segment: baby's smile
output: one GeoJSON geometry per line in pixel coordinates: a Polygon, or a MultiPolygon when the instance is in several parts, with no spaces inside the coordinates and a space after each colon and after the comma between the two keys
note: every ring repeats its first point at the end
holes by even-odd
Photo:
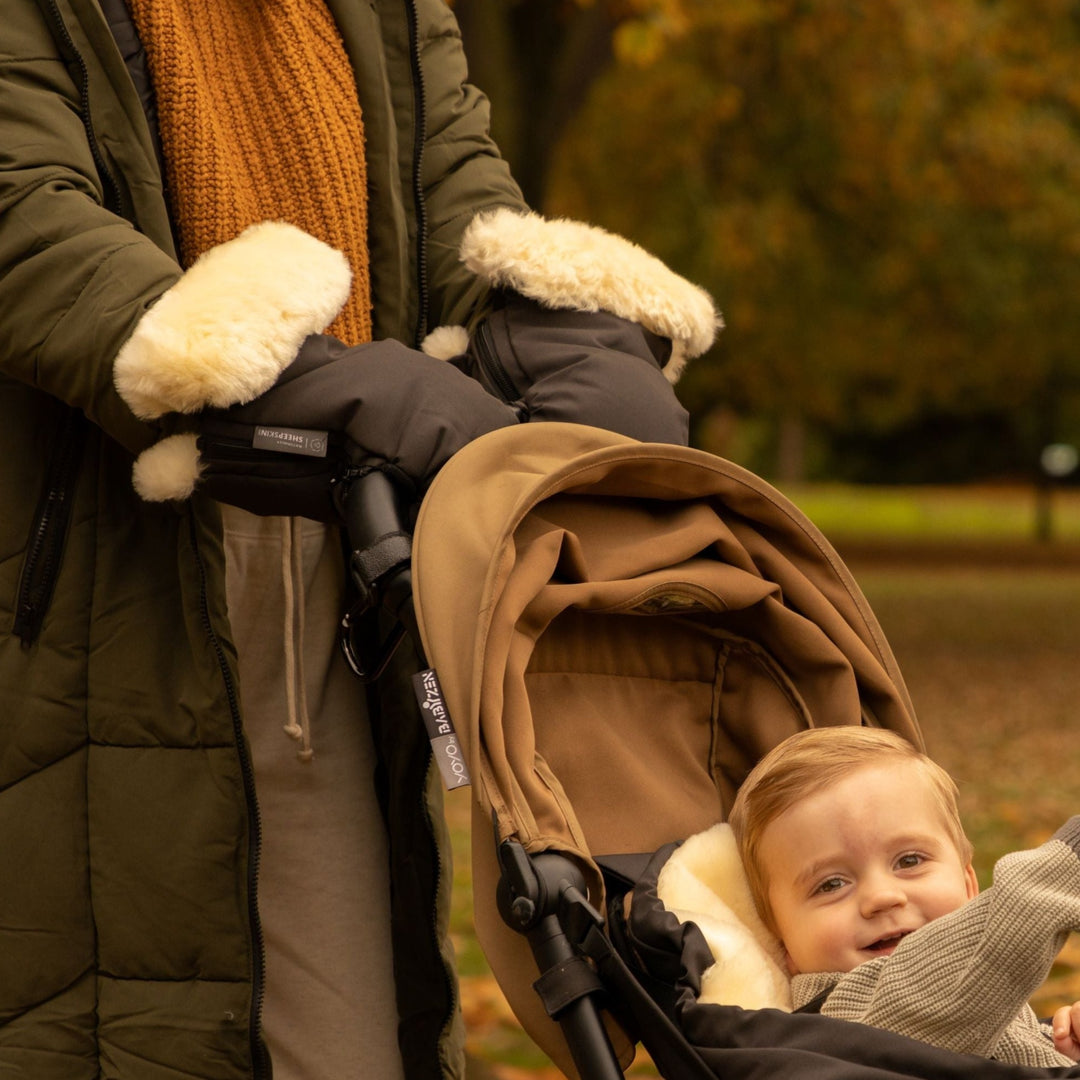
{"type": "Polygon", "coordinates": [[[891,955],[902,939],[913,931],[907,930],[901,930],[884,936],[862,947],[864,951],[869,951],[879,956],[884,955],[891,955]]]}

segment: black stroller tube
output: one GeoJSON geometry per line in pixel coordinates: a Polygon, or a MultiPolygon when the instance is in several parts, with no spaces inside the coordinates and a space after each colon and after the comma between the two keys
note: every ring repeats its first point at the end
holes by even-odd
{"type": "Polygon", "coordinates": [[[386,472],[377,468],[371,468],[340,484],[335,493],[335,501],[345,525],[350,549],[349,571],[358,598],[343,618],[339,632],[339,640],[346,659],[354,674],[366,684],[379,679],[404,635],[409,635],[419,651],[420,641],[412,598],[411,559],[411,535],[407,527],[407,496],[386,472]],[[378,641],[380,616],[385,616],[392,627],[383,640],[378,641]]]}
{"type": "MultiPolygon", "coordinates": [[[[624,1080],[624,1076],[593,997],[585,996],[566,1006],[556,1018],[562,1028],[575,1065],[582,1080],[624,1080]]],[[[557,915],[546,915],[526,935],[541,972],[546,971],[574,957],[575,953],[557,915]]]]}
{"type": "Polygon", "coordinates": [[[582,982],[576,977],[564,983],[567,970],[585,963],[571,936],[571,929],[580,931],[603,920],[582,895],[584,883],[580,870],[565,856],[551,851],[530,855],[514,837],[498,841],[496,824],[496,841],[501,872],[496,896],[498,909],[505,923],[527,939],[542,978],[535,985],[549,1015],[558,1022],[581,1080],[623,1080],[623,1074],[601,1016],[596,996],[603,986],[593,971],[582,982]],[[551,995],[549,979],[556,976],[558,992],[551,995]]]}

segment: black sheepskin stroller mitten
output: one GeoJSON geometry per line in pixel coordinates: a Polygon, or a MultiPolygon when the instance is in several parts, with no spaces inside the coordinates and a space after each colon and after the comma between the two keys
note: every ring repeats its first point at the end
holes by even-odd
{"type": "Polygon", "coordinates": [[[263,515],[290,514],[334,523],[342,517],[339,493],[356,474],[374,468],[389,472],[402,492],[419,494],[447,460],[463,446],[483,434],[519,422],[518,411],[487,393],[477,382],[456,369],[390,340],[350,347],[326,335],[311,336],[274,386],[247,405],[205,412],[200,418],[199,454],[200,488],[217,500],[263,515]]]}
{"type": "Polygon", "coordinates": [[[685,445],[688,439],[688,417],[661,370],[671,353],[671,343],[634,322],[603,311],[553,310],[513,292],[504,296],[468,341],[464,354],[451,360],[499,399],[517,405],[525,420],[582,423],[648,442],[663,442],[685,445]]]}
{"type": "Polygon", "coordinates": [[[517,404],[529,421],[571,422],[604,429],[642,441],[686,445],[689,419],[672,390],[688,360],[708,350],[722,324],[708,295],[632,242],[591,225],[501,209],[476,215],[463,236],[460,254],[465,265],[496,290],[491,312],[470,333],[464,327],[440,327],[427,337],[422,349],[460,366],[500,399],[517,404]]]}

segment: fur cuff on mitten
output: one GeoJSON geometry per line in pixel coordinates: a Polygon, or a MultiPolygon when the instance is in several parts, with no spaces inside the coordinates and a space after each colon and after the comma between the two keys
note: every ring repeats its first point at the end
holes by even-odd
{"type": "MultiPolygon", "coordinates": [[[[207,251],[144,315],[114,361],[113,378],[118,392],[138,418],[152,420],[171,412],[188,413],[246,403],[268,390],[294,359],[307,336],[322,332],[345,304],[351,285],[351,270],[344,255],[301,230],[284,222],[265,222],[248,228],[234,239],[207,251]]],[[[194,434],[176,434],[143,451],[134,466],[133,483],[141,497],[151,501],[188,497],[194,488],[201,467],[194,434]]]]}
{"type": "MultiPolygon", "coordinates": [[[[549,308],[607,312],[633,322],[672,342],[672,353],[663,371],[671,382],[677,381],[688,359],[701,355],[711,346],[722,323],[707,292],[670,270],[664,263],[630,241],[595,226],[502,208],[478,214],[466,229],[460,249],[461,259],[472,271],[495,286],[510,289],[549,308]]],[[[424,350],[440,355],[428,342],[424,350]]]]}
{"type": "Polygon", "coordinates": [[[306,336],[323,331],[345,303],[351,284],[351,272],[345,256],[296,227],[280,222],[266,222],[249,228],[234,239],[207,251],[144,315],[114,361],[114,381],[120,395],[138,417],[151,421],[169,412],[194,413],[208,407],[224,408],[249,401],[268,389],[296,355],[306,336]]]}
{"type": "Polygon", "coordinates": [[[778,1008],[790,1011],[792,1006],[789,978],[785,975],[782,948],[758,917],[730,825],[723,823],[689,838],[671,856],[660,871],[657,892],[665,907],[684,922],[692,922],[699,927],[716,961],[702,974],[699,1002],[742,1006],[746,1008],[778,1008]]]}

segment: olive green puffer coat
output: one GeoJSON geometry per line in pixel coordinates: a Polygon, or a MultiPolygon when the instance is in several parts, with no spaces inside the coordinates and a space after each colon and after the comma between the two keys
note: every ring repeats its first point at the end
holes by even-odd
{"type": "MultiPolygon", "coordinates": [[[[162,425],[137,420],[113,387],[113,360],[147,309],[180,278],[151,130],[117,40],[130,41],[93,0],[4,0],[0,5],[0,558],[0,836],[6,869],[0,876],[0,1076],[33,1080],[237,1080],[270,1076],[259,1036],[260,937],[253,885],[258,856],[257,802],[242,734],[241,698],[225,609],[219,517],[214,503],[197,495],[185,503],[144,504],[131,489],[132,458],[160,438],[162,425]]],[[[356,68],[367,135],[375,334],[415,344],[428,324],[469,322],[487,287],[457,260],[460,232],[484,207],[522,208],[520,194],[487,136],[487,102],[467,85],[456,25],[442,0],[329,0],[356,68]]],[[[386,761],[395,841],[411,855],[395,888],[397,925],[410,942],[399,954],[402,1037],[410,1078],[458,1073],[451,977],[434,978],[446,908],[429,906],[442,881],[429,803],[436,790],[420,740],[384,740],[402,752],[386,761]]],[[[391,693],[376,712],[379,724],[410,730],[409,706],[391,693]]]]}

